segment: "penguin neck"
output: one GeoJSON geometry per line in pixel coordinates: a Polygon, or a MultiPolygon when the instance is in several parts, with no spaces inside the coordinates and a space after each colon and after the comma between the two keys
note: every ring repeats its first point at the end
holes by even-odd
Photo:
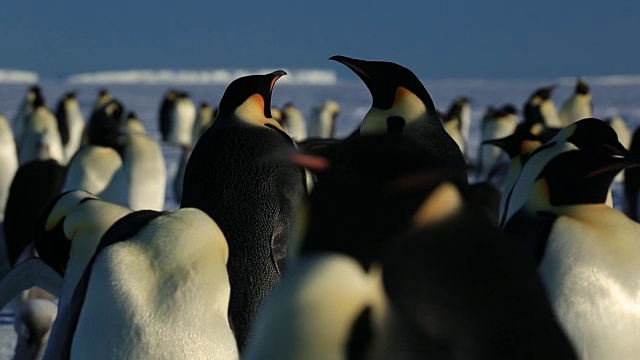
{"type": "Polygon", "coordinates": [[[538,179],[533,186],[527,207],[530,211],[540,212],[547,211],[559,215],[564,215],[571,212],[571,209],[582,206],[610,206],[611,195],[610,186],[612,178],[602,176],[596,177],[590,181],[573,181],[574,185],[555,189],[549,185],[546,179],[538,179]]]}
{"type": "Polygon", "coordinates": [[[430,113],[435,115],[435,109],[428,109],[427,105],[417,95],[403,87],[397,87],[393,104],[389,109],[383,109],[373,106],[370,109],[363,119],[360,129],[360,134],[364,135],[375,134],[383,134],[388,132],[389,128],[389,119],[400,120],[401,118],[404,122],[403,127],[423,119],[429,119],[430,113]]]}
{"type": "MultiPolygon", "coordinates": [[[[262,95],[258,94],[254,94],[248,98],[234,110],[235,118],[246,124],[257,126],[265,126],[269,125],[278,129],[284,131],[282,127],[275,119],[265,116],[265,106],[269,106],[267,105],[262,95]]],[[[223,116],[218,117],[222,119],[227,118],[223,116]]]]}

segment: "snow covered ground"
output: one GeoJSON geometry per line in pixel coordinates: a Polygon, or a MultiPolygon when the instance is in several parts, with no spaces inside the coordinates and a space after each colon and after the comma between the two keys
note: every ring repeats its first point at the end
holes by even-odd
{"type": "MultiPolygon", "coordinates": [[[[160,102],[168,87],[188,91],[196,105],[204,101],[216,106],[227,84],[213,81],[207,84],[184,81],[171,83],[171,78],[161,83],[150,84],[106,82],[99,81],[100,77],[68,77],[60,81],[40,80],[40,84],[48,106],[54,110],[58,100],[66,91],[77,90],[81,108],[87,117],[100,87],[106,88],[127,107],[127,111],[134,111],[145,123],[150,134],[156,139],[160,138],[157,121],[160,102]]],[[[454,97],[466,94],[472,101],[472,120],[469,157],[475,161],[479,140],[479,120],[486,107],[490,105],[500,106],[506,103],[512,103],[520,109],[527,98],[536,88],[554,83],[560,85],[552,97],[558,108],[572,92],[575,79],[571,78],[556,79],[516,80],[485,80],[481,79],[453,80],[423,80],[439,109],[445,110],[454,97]]],[[[297,77],[298,81],[279,81],[275,87],[272,101],[274,106],[281,106],[290,101],[308,117],[313,105],[326,100],[336,100],[341,106],[341,112],[337,119],[337,135],[343,136],[350,132],[362,118],[370,106],[371,99],[366,87],[354,76],[329,82],[332,72],[309,72],[306,81],[303,75],[297,77]]],[[[640,123],[640,77],[613,77],[584,78],[592,87],[595,116],[603,119],[613,115],[621,115],[632,132],[640,123]]],[[[0,110],[9,120],[13,118],[27,89],[33,82],[27,76],[22,84],[3,80],[0,75],[0,110]]],[[[0,359],[10,359],[15,341],[12,323],[14,313],[9,309],[4,309],[0,314],[0,359]]],[[[179,205],[173,195],[172,182],[177,169],[180,150],[163,145],[168,174],[166,209],[174,209],[179,205]]],[[[616,186],[614,197],[619,198],[620,187],[616,186]]],[[[290,70],[291,77],[296,79],[295,70],[290,70]]]]}

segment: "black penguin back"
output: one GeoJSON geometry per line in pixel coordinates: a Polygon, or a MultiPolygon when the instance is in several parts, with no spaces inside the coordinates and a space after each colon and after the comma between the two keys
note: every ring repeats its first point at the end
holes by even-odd
{"type": "Polygon", "coordinates": [[[5,214],[4,230],[9,260],[12,267],[26,245],[34,241],[36,225],[41,214],[51,200],[57,196],[61,190],[66,176],[66,167],[59,164],[54,160],[37,160],[24,164],[18,168],[10,188],[5,214]]]}

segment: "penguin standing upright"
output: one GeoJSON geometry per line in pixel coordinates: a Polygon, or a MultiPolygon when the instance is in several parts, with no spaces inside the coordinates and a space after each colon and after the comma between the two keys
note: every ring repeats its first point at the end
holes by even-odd
{"type": "Polygon", "coordinates": [[[159,125],[158,127],[160,131],[162,141],[167,142],[170,135],[171,121],[170,117],[172,112],[173,104],[177,96],[177,90],[172,89],[168,89],[164,94],[161,102],[159,111],[158,116],[159,125]]]}
{"type": "Polygon", "coordinates": [[[527,100],[524,105],[523,116],[523,123],[528,126],[532,126],[536,124],[541,124],[546,128],[562,128],[564,125],[560,121],[557,109],[551,97],[551,96],[557,85],[553,84],[548,86],[539,88],[534,91],[527,100]]]}
{"type": "MultiPolygon", "coordinates": [[[[636,221],[640,221],[639,207],[640,203],[640,168],[628,168],[623,170],[624,178],[623,186],[624,204],[623,208],[625,213],[632,219],[636,221]]],[[[640,128],[636,128],[630,143],[629,150],[632,155],[637,158],[640,158],[640,128]]]]}
{"type": "Polygon", "coordinates": [[[283,105],[282,112],[283,116],[282,121],[282,125],[286,132],[290,135],[293,140],[298,142],[306,139],[307,135],[306,122],[304,117],[300,111],[295,107],[293,103],[289,102],[283,105]]]}
{"type": "Polygon", "coordinates": [[[175,100],[171,104],[171,108],[169,117],[168,134],[165,140],[172,145],[182,147],[191,147],[192,143],[192,134],[194,125],[196,118],[196,110],[194,105],[188,94],[184,92],[177,92],[175,100]]]}
{"type": "Polygon", "coordinates": [[[208,128],[213,122],[215,118],[217,110],[212,108],[207,102],[203,101],[200,104],[196,117],[193,128],[192,137],[192,143],[191,148],[193,147],[202,135],[208,128]]]}
{"type": "MultiPolygon", "coordinates": [[[[627,152],[626,148],[618,141],[615,131],[602,120],[594,118],[586,118],[565,127],[550,140],[534,150],[524,165],[519,175],[513,178],[513,182],[505,182],[503,194],[504,199],[500,214],[500,225],[505,226],[511,217],[525,205],[533,182],[547,162],[561,152],[576,149],[581,149],[593,152],[603,152],[608,153],[615,149],[620,155],[627,152]]],[[[607,202],[612,205],[611,193],[607,202]]]]}
{"type": "Polygon", "coordinates": [[[125,110],[124,106],[118,99],[111,99],[100,108],[92,112],[86,127],[83,144],[86,144],[112,147],[120,152],[121,148],[119,141],[119,134],[125,110]]]}
{"type": "Polygon", "coordinates": [[[499,148],[488,146],[483,146],[481,143],[487,140],[502,138],[513,134],[517,126],[518,121],[515,106],[508,104],[495,111],[488,112],[481,122],[481,140],[479,160],[478,179],[482,181],[492,181],[494,176],[498,175],[498,179],[495,180],[494,184],[501,186],[504,178],[501,173],[502,167],[506,168],[506,161],[501,162],[504,152],[499,148]]]}
{"type": "Polygon", "coordinates": [[[11,184],[5,212],[4,231],[8,257],[11,267],[15,264],[25,247],[34,241],[34,230],[39,216],[53,198],[57,196],[61,190],[65,179],[66,168],[52,158],[40,160],[34,160],[20,166],[17,171],[11,184]]]}
{"type": "Polygon", "coordinates": [[[143,132],[135,131],[125,131],[121,134],[122,154],[123,167],[128,180],[128,189],[129,196],[128,207],[136,211],[146,209],[160,211],[164,209],[166,186],[167,179],[165,163],[161,148],[157,141],[143,132]]]}
{"type": "Polygon", "coordinates": [[[20,105],[12,122],[15,136],[15,140],[17,148],[20,149],[23,135],[27,125],[28,119],[34,110],[34,101],[38,98],[43,99],[42,102],[44,102],[42,91],[40,85],[33,85],[28,88],[24,98],[20,105]]]}
{"type": "Polygon", "coordinates": [[[393,358],[409,349],[417,349],[413,355],[399,358],[514,359],[578,359],[571,343],[558,322],[534,267],[519,251],[513,240],[489,222],[479,209],[469,204],[462,192],[450,183],[446,182],[441,184],[430,193],[411,218],[411,230],[393,238],[382,257],[383,283],[395,318],[399,319],[390,333],[393,338],[392,346],[383,347],[384,355],[378,358],[393,358]]]}
{"type": "Polygon", "coordinates": [[[308,133],[308,138],[318,138],[325,139],[336,138],[336,119],[339,114],[341,109],[339,103],[332,101],[325,101],[316,105],[312,108],[308,133]]]}
{"type": "Polygon", "coordinates": [[[0,172],[0,223],[2,223],[4,219],[5,208],[9,194],[9,190],[14,176],[18,168],[18,160],[14,136],[10,126],[7,120],[3,114],[0,114],[0,169],[2,169],[0,172]]]}
{"type": "Polygon", "coordinates": [[[195,207],[203,210],[220,226],[229,244],[230,255],[228,265],[231,293],[229,308],[234,331],[241,352],[249,338],[249,332],[257,310],[279,278],[282,272],[294,209],[305,194],[306,176],[303,168],[293,165],[268,161],[269,154],[295,149],[295,144],[270,115],[271,97],[276,80],[287,73],[279,70],[268,74],[244,76],[231,82],[225,91],[218,107],[218,114],[214,122],[198,141],[190,156],[185,171],[180,208],[195,207]]]}
{"type": "Polygon", "coordinates": [[[56,108],[56,117],[59,131],[64,151],[66,163],[67,163],[79,148],[81,144],[85,125],[85,121],[78,103],[76,92],[71,91],[63,95],[63,96],[59,101],[56,108]]]}
{"type": "Polygon", "coordinates": [[[334,56],[330,59],[344,64],[360,77],[369,90],[372,96],[372,105],[359,126],[351,136],[361,136],[373,134],[386,134],[390,136],[398,136],[411,139],[424,147],[427,152],[431,154],[428,165],[434,167],[446,167],[454,169],[458,175],[455,183],[464,186],[468,185],[466,161],[460,149],[453,139],[447,133],[438,117],[436,109],[431,96],[415,74],[407,68],[392,62],[378,61],[369,61],[349,58],[344,56],[334,56]]]}
{"type": "Polygon", "coordinates": [[[460,149],[461,152],[466,156],[466,141],[462,132],[461,131],[461,121],[458,115],[443,114],[440,112],[439,116],[443,124],[443,126],[446,131],[456,143],[460,149]]]}
{"type": "Polygon", "coordinates": [[[101,107],[105,105],[113,99],[113,97],[109,90],[105,88],[98,89],[98,93],[95,100],[94,101],[91,112],[92,111],[93,112],[100,109],[101,107]]]}
{"type": "Polygon", "coordinates": [[[471,103],[468,97],[464,96],[455,97],[447,110],[446,114],[446,118],[449,119],[455,118],[458,119],[458,129],[462,137],[464,144],[463,150],[463,154],[466,154],[465,149],[467,144],[469,140],[469,134],[471,126],[471,103]]]}
{"type": "Polygon", "coordinates": [[[19,162],[21,165],[40,158],[50,158],[55,160],[61,164],[66,164],[66,159],[55,115],[46,106],[42,97],[36,97],[33,102],[33,110],[27,118],[22,137],[18,154],[19,162]],[[47,154],[40,154],[44,152],[47,154]]]}
{"type": "Polygon", "coordinates": [[[592,92],[586,82],[579,77],[576,81],[574,93],[563,103],[559,113],[560,122],[565,126],[584,118],[589,118],[593,116],[592,92]]]}
{"type": "Polygon", "coordinates": [[[640,290],[637,274],[640,270],[640,225],[617,210],[605,205],[611,183],[616,173],[629,166],[640,166],[640,162],[630,157],[628,153],[620,154],[616,150],[608,153],[573,150],[558,154],[546,164],[533,183],[528,201],[535,218],[535,227],[547,230],[538,232],[537,238],[528,239],[524,247],[538,264],[538,270],[558,319],[569,336],[580,358],[599,359],[635,359],[640,349],[635,333],[640,326],[640,315],[636,310],[640,305],[640,290]]]}

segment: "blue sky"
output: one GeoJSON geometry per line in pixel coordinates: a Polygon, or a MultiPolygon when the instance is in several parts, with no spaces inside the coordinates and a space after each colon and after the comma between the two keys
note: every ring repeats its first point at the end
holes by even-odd
{"type": "Polygon", "coordinates": [[[315,2],[287,0],[281,1],[166,1],[115,0],[103,2],[70,0],[66,1],[7,0],[3,3],[0,15],[0,68],[12,68],[36,71],[47,78],[88,71],[134,69],[193,69],[282,67],[287,68],[327,68],[337,70],[340,77],[349,76],[348,70],[327,58],[337,54],[367,59],[389,60],[403,64],[424,78],[544,78],[562,76],[588,76],[618,74],[640,74],[640,20],[640,3],[628,1],[623,5],[613,1],[505,1],[407,0],[375,1],[327,0],[315,2]]]}

